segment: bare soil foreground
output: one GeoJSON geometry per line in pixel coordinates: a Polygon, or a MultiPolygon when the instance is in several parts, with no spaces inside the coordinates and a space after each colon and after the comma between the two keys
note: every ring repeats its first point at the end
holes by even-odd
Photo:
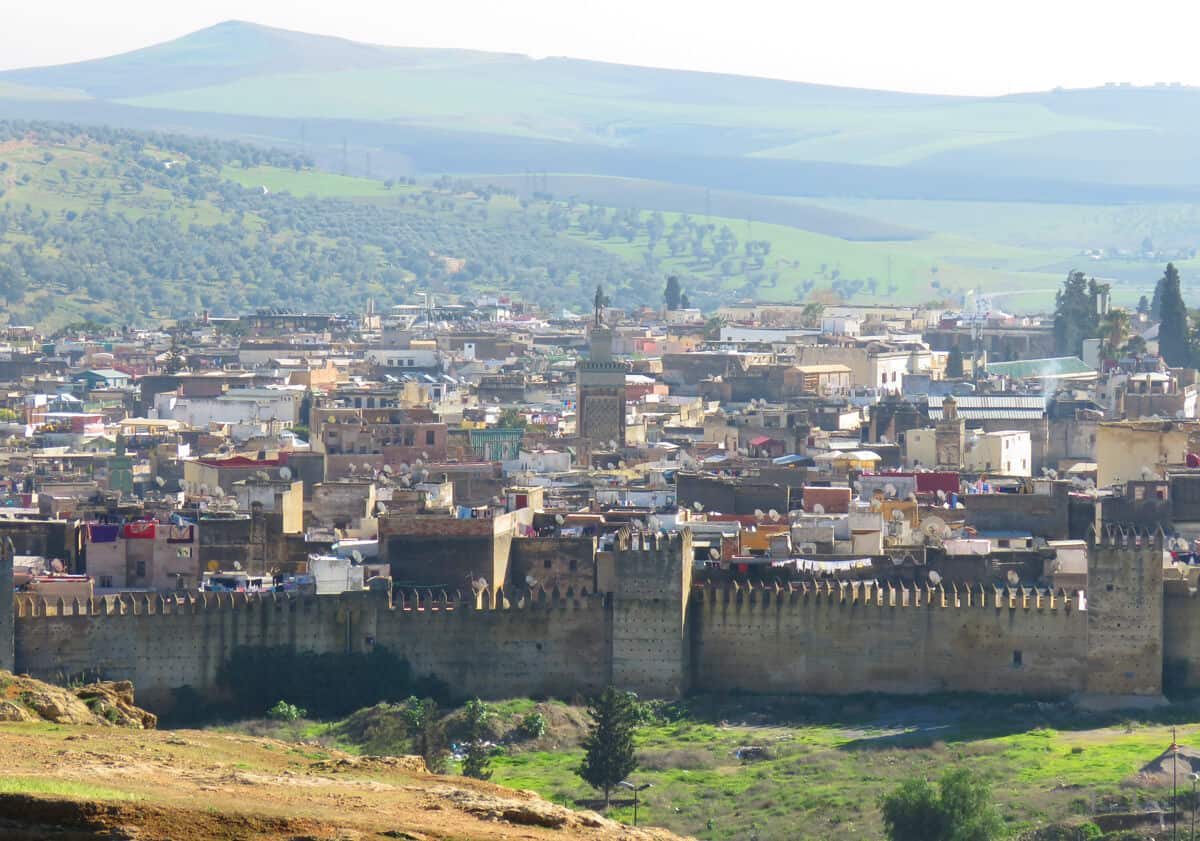
{"type": "Polygon", "coordinates": [[[601,841],[675,841],[681,837],[663,830],[627,827],[588,812],[578,812],[544,801],[538,796],[464,778],[428,774],[420,758],[357,756],[308,745],[209,731],[162,731],[113,726],[113,713],[89,723],[56,723],[43,718],[0,723],[0,839],[137,839],[141,841],[250,841],[286,839],[293,841],[359,841],[456,839],[595,839],[601,841]]]}

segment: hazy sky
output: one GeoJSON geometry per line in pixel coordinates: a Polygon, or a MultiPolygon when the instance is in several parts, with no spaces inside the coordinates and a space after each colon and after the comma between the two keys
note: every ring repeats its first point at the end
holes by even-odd
{"type": "Polygon", "coordinates": [[[0,0],[0,68],[62,63],[131,50],[231,18],[385,44],[485,49],[766,76],[832,84],[917,91],[989,94],[1063,86],[1092,86],[1108,81],[1200,83],[1200,63],[1194,59],[1195,35],[1200,29],[1200,4],[1183,0],[1150,0],[1119,4],[1106,0],[741,0],[405,0],[205,0],[196,4],[175,0],[44,0],[35,3],[0,0]]]}

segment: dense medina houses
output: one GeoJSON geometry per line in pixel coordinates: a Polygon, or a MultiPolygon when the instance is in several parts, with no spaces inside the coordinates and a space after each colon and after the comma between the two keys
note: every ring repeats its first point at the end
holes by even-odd
{"type": "Polygon", "coordinates": [[[384,314],[259,313],[195,321],[118,337],[84,331],[35,338],[0,366],[0,506],[0,586],[16,589],[15,613],[0,599],[0,656],[43,676],[97,662],[108,679],[135,679],[148,702],[168,709],[180,686],[216,693],[216,674],[235,646],[285,644],[316,652],[389,648],[464,694],[584,693],[603,675],[639,692],[670,697],[694,689],[788,692],[969,691],[1156,698],[1166,687],[1200,684],[1193,660],[1200,547],[1200,422],[1195,416],[1196,371],[1166,366],[1153,349],[1121,359],[1042,355],[1037,320],[980,322],[966,345],[955,313],[888,307],[734,306],[708,317],[602,306],[573,317],[509,299],[501,306],[464,300],[413,303],[384,314]],[[155,630],[172,613],[180,616],[169,646],[155,630]]]}

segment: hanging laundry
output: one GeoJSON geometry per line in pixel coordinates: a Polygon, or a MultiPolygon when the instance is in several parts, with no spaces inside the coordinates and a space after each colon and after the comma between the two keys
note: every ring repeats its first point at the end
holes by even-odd
{"type": "Polygon", "coordinates": [[[126,524],[123,530],[123,536],[127,539],[154,539],[156,535],[156,521],[138,521],[126,524]]]}
{"type": "Polygon", "coordinates": [[[88,542],[94,544],[115,542],[120,532],[120,526],[116,525],[102,524],[88,524],[88,542]]]}

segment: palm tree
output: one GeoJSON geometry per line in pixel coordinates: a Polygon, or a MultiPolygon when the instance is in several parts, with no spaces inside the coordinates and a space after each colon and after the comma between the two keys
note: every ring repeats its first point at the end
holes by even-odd
{"type": "Polygon", "coordinates": [[[1101,352],[1102,357],[1106,359],[1113,359],[1129,337],[1131,321],[1128,311],[1123,309],[1112,309],[1100,323],[1100,335],[1102,339],[1101,352]]]}

